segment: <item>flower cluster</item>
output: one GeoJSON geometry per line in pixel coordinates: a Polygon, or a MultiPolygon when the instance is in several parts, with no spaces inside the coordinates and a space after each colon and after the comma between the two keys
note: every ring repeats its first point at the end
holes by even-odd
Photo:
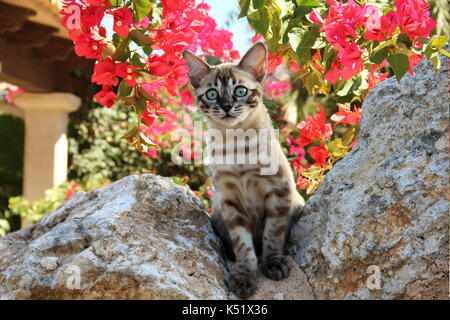
{"type": "MultiPolygon", "coordinates": [[[[195,4],[195,0],[162,0],[163,10],[162,17],[155,19],[152,15],[152,5],[150,1],[120,1],[121,7],[112,7],[110,0],[63,0],[62,19],[60,23],[69,30],[70,37],[74,41],[76,54],[85,58],[97,59],[91,81],[103,88],[94,96],[98,103],[110,108],[120,99],[126,103],[133,105],[145,125],[155,127],[154,131],[173,130],[172,119],[156,121],[161,114],[168,116],[168,110],[161,107],[161,93],[174,97],[180,95],[180,88],[188,84],[187,67],[180,53],[185,49],[218,57],[225,61],[239,58],[239,52],[233,49],[232,34],[226,30],[219,30],[215,21],[207,14],[211,7],[205,3],[195,4]],[[113,18],[114,40],[109,39],[102,23],[107,14],[113,18]],[[139,20],[132,8],[136,9],[136,2],[144,3],[149,6],[139,20]],[[128,48],[132,40],[140,49],[131,54],[128,48]],[[78,25],[74,15],[77,10],[80,14],[78,25]]],[[[190,104],[193,100],[188,90],[182,90],[182,103],[190,104]]],[[[157,134],[146,129],[144,133],[154,137],[153,142],[158,145],[157,134]]],[[[139,127],[134,136],[139,138],[142,128],[139,127]]],[[[126,137],[131,142],[133,137],[126,137]]]]}
{"type": "MultiPolygon", "coordinates": [[[[326,39],[337,52],[337,56],[324,78],[331,83],[335,83],[341,78],[346,81],[355,76],[364,69],[364,58],[369,56],[367,49],[358,44],[357,40],[363,35],[364,39],[381,42],[388,38],[392,37],[396,30],[409,36],[412,42],[418,37],[428,37],[435,24],[428,10],[428,4],[426,0],[395,0],[395,10],[391,10],[381,17],[377,6],[364,4],[362,6],[351,0],[345,3],[332,0],[326,0],[329,7],[328,16],[324,20],[315,9],[309,15],[309,20],[322,25],[320,30],[325,32],[326,39]]],[[[412,55],[409,60],[410,68],[417,64],[421,57],[412,55]]],[[[378,71],[368,69],[372,79],[379,77],[378,71]]]]}
{"type": "Polygon", "coordinates": [[[298,173],[297,184],[300,189],[306,189],[307,193],[312,193],[319,185],[324,176],[325,172],[331,168],[335,162],[344,156],[353,147],[356,142],[356,137],[353,139],[355,131],[354,127],[358,125],[361,114],[361,108],[352,107],[347,103],[338,106],[339,110],[329,118],[335,123],[334,128],[339,124],[353,126],[348,129],[349,137],[344,142],[342,138],[331,139],[333,135],[333,129],[330,123],[326,122],[327,117],[322,105],[320,111],[314,117],[308,116],[305,120],[300,122],[296,127],[301,131],[297,138],[288,137],[287,141],[289,148],[289,156],[295,155],[296,157],[290,162],[298,173]],[[308,163],[305,159],[306,152],[305,149],[308,145],[308,154],[315,163],[308,163]]]}

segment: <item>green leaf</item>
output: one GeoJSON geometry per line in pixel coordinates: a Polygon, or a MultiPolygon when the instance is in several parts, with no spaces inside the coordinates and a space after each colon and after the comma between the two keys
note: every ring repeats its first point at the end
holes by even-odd
{"type": "Polygon", "coordinates": [[[147,46],[145,46],[144,48],[143,46],[143,50],[146,55],[150,55],[152,53],[153,49],[151,47],[147,46]]]}
{"type": "Polygon", "coordinates": [[[290,0],[273,0],[272,3],[272,4],[276,5],[280,15],[280,18],[284,18],[285,16],[290,15],[294,12],[294,3],[290,0]]]}
{"type": "Polygon", "coordinates": [[[294,51],[296,51],[300,44],[305,33],[306,32],[302,29],[297,27],[292,29],[288,32],[289,43],[294,51]]]}
{"type": "Polygon", "coordinates": [[[266,1],[264,0],[252,0],[253,8],[256,9],[260,9],[264,7],[265,4],[266,6],[266,1]]]}
{"type": "Polygon", "coordinates": [[[328,143],[327,147],[327,151],[337,158],[341,158],[345,156],[348,152],[348,148],[347,147],[343,145],[343,142],[341,138],[338,138],[328,143]]]}
{"type": "Polygon", "coordinates": [[[131,139],[135,137],[138,133],[139,132],[139,128],[137,124],[131,129],[131,130],[121,137],[121,139],[131,139]]]}
{"type": "Polygon", "coordinates": [[[149,12],[152,4],[150,1],[146,0],[133,0],[134,5],[134,9],[135,11],[139,22],[142,21],[143,18],[148,15],[149,12]]]}
{"type": "Polygon", "coordinates": [[[434,55],[433,53],[430,59],[433,64],[435,70],[436,70],[440,69],[441,63],[438,53],[434,53],[434,55]]]}
{"type": "Polygon", "coordinates": [[[397,46],[399,42],[400,42],[404,43],[409,49],[412,45],[412,43],[410,38],[407,34],[403,34],[403,33],[399,35],[397,41],[397,46]]]}
{"type": "Polygon", "coordinates": [[[431,44],[434,47],[438,49],[441,49],[447,42],[447,36],[439,36],[439,37],[432,39],[431,44]]]}
{"type": "Polygon", "coordinates": [[[355,137],[356,129],[353,127],[351,127],[347,129],[342,136],[342,144],[344,145],[348,145],[352,143],[355,137]]]}
{"type": "Polygon", "coordinates": [[[301,6],[308,7],[306,6],[313,7],[321,7],[322,5],[319,0],[296,0],[298,5],[301,6]]]}
{"type": "Polygon", "coordinates": [[[345,80],[343,87],[335,93],[337,94],[337,95],[342,97],[347,96],[350,92],[355,82],[353,78],[346,81],[345,80]]]}
{"type": "Polygon", "coordinates": [[[319,26],[316,24],[312,24],[314,25],[311,25],[309,30],[305,32],[298,47],[296,49],[297,55],[298,55],[300,59],[314,44],[320,33],[319,30],[319,26]]]}
{"type": "Polygon", "coordinates": [[[385,47],[377,52],[371,57],[370,56],[370,61],[378,65],[380,65],[388,55],[388,51],[385,47]]]}
{"type": "Polygon", "coordinates": [[[122,1],[123,0],[109,0],[112,7],[119,7],[121,5],[122,1]]]}
{"type": "Polygon", "coordinates": [[[387,60],[389,64],[393,70],[395,75],[398,82],[400,82],[401,79],[406,73],[409,69],[409,61],[407,56],[403,54],[392,54],[387,57],[387,60]]]}
{"type": "Polygon", "coordinates": [[[295,14],[297,18],[302,18],[311,12],[313,8],[317,7],[321,7],[323,5],[318,1],[320,0],[297,0],[298,7],[295,10],[295,14]]]}
{"type": "MultiPolygon", "coordinates": [[[[249,11],[252,0],[239,0],[239,5],[241,10],[239,15],[238,18],[240,18],[244,17],[248,15],[248,11],[249,11]]],[[[254,11],[253,9],[252,11],[254,11]]]]}
{"type": "Polygon", "coordinates": [[[269,27],[271,23],[271,17],[272,17],[267,6],[266,6],[259,10],[254,12],[247,16],[248,21],[252,25],[254,29],[266,38],[268,34],[269,27]]]}
{"type": "Polygon", "coordinates": [[[145,67],[146,64],[141,61],[140,56],[138,53],[134,53],[132,57],[132,64],[135,66],[141,67],[145,67]]]}
{"type": "Polygon", "coordinates": [[[132,88],[127,85],[126,79],[122,79],[122,81],[120,83],[118,91],[119,95],[119,96],[124,97],[129,96],[131,93],[132,92],[132,88]]]}
{"type": "Polygon", "coordinates": [[[145,111],[147,106],[146,104],[146,100],[142,95],[137,101],[136,106],[135,104],[136,112],[140,117],[144,111],[145,111]]]}

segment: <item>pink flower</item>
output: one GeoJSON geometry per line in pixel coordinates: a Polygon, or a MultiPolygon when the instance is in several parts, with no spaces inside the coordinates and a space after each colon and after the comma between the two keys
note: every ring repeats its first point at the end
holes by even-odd
{"type": "Polygon", "coordinates": [[[20,93],[25,91],[19,87],[18,88],[11,90],[9,90],[5,98],[6,102],[11,105],[11,106],[16,107],[15,103],[13,101],[13,94],[16,93],[20,93]]]}
{"type": "Polygon", "coordinates": [[[355,74],[356,74],[363,70],[364,66],[362,61],[361,54],[363,51],[352,39],[352,43],[344,48],[338,53],[338,57],[343,65],[354,70],[355,70],[355,74]]]}
{"type": "Polygon", "coordinates": [[[311,22],[316,23],[324,24],[325,22],[321,17],[318,11],[317,11],[314,7],[312,11],[307,17],[311,22]]]}
{"type": "Polygon", "coordinates": [[[290,82],[286,81],[272,81],[268,80],[270,81],[266,81],[265,85],[266,89],[266,94],[265,96],[270,99],[275,99],[273,98],[279,99],[283,98],[283,97],[287,91],[292,89],[292,86],[290,82]]]}
{"type": "Polygon", "coordinates": [[[402,29],[412,40],[416,37],[428,37],[430,33],[435,27],[436,23],[430,16],[428,9],[429,5],[426,0],[395,0],[395,6],[400,17],[400,25],[402,29]]]}

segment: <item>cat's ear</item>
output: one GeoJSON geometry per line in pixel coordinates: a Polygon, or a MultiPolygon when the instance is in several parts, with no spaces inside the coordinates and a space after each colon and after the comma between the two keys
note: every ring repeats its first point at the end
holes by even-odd
{"type": "Polygon", "coordinates": [[[191,85],[196,89],[200,86],[200,83],[203,77],[209,73],[211,69],[209,65],[189,50],[184,50],[182,53],[183,58],[184,58],[189,69],[188,76],[190,80],[191,85]]]}
{"type": "Polygon", "coordinates": [[[264,44],[260,42],[258,42],[251,47],[244,56],[239,63],[238,68],[248,72],[253,75],[258,82],[263,82],[266,75],[267,65],[267,50],[264,44]]]}

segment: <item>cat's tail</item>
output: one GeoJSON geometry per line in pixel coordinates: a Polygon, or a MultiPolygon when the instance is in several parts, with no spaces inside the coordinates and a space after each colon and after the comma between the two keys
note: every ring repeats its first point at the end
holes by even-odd
{"type": "Polygon", "coordinates": [[[210,219],[211,225],[215,233],[221,241],[223,252],[225,256],[226,260],[234,262],[235,260],[235,254],[232,245],[232,241],[229,233],[225,226],[222,216],[213,212],[210,219]]]}

